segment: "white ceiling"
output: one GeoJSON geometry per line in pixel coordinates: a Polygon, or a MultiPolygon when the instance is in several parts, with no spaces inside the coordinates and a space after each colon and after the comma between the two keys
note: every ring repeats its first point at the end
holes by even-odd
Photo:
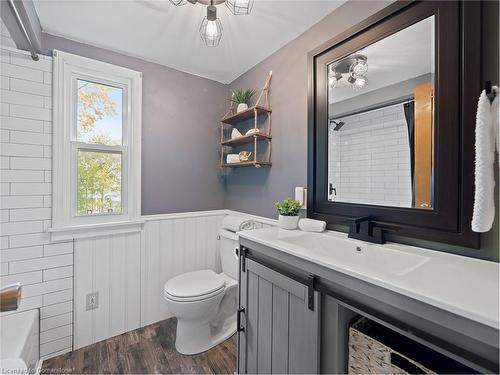
{"type": "Polygon", "coordinates": [[[168,0],[127,0],[74,1],[64,0],[35,0],[35,6],[44,32],[115,51],[225,83],[229,83],[325,17],[347,0],[294,1],[276,0],[255,0],[252,12],[247,16],[233,16],[223,3],[218,6],[218,15],[223,25],[223,37],[218,47],[206,47],[200,37],[198,32],[200,23],[206,12],[205,6],[188,4],[180,7],[172,6],[168,0]]]}
{"type": "Polygon", "coordinates": [[[368,80],[367,87],[355,92],[348,84],[331,89],[329,101],[333,103],[345,100],[371,91],[426,74],[434,72],[434,15],[425,19],[368,46],[359,52],[367,56],[368,68],[367,76],[368,80]]]}

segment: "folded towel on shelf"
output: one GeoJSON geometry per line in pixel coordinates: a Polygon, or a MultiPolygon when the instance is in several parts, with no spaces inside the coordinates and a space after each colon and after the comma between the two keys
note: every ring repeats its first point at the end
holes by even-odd
{"type": "Polygon", "coordinates": [[[258,129],[253,128],[249,130],[245,133],[245,135],[249,135],[256,134],[260,133],[260,130],[258,129]]]}
{"type": "Polygon", "coordinates": [[[491,229],[494,219],[495,213],[494,190],[495,183],[494,176],[494,167],[496,139],[498,135],[498,131],[495,127],[499,120],[494,116],[498,116],[498,101],[495,105],[491,105],[484,89],[478,101],[475,136],[475,189],[473,215],[471,227],[474,232],[486,232],[491,229]]]}
{"type": "Polygon", "coordinates": [[[234,139],[239,138],[243,136],[240,131],[236,128],[233,128],[231,134],[231,139],[234,139]]]}
{"type": "Polygon", "coordinates": [[[226,157],[226,162],[229,163],[239,163],[240,161],[239,154],[228,154],[226,157]]]}
{"type": "Polygon", "coordinates": [[[298,225],[300,230],[308,232],[323,232],[326,228],[326,222],[318,220],[304,218],[299,220],[299,224],[298,225]]]}
{"type": "Polygon", "coordinates": [[[250,230],[255,228],[255,224],[254,220],[244,216],[232,215],[227,215],[222,222],[222,228],[235,232],[243,230],[250,230]]]}

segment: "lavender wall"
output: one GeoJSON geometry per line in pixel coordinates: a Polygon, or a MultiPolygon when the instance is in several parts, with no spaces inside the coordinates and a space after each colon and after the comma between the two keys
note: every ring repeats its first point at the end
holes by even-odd
{"type": "Polygon", "coordinates": [[[217,166],[218,154],[218,122],[225,109],[227,85],[135,58],[51,35],[43,34],[43,45],[47,54],[56,49],[129,68],[143,73],[142,170],[142,214],[174,213],[224,208],[224,195],[217,166]]]}
{"type": "MultiPolygon", "coordinates": [[[[230,84],[230,88],[241,87],[259,88],[268,71],[273,69],[273,80],[271,86],[271,104],[273,112],[273,164],[271,168],[251,169],[246,168],[236,169],[227,175],[224,186],[226,194],[225,199],[226,208],[269,217],[277,217],[273,202],[294,194],[294,186],[307,186],[307,53],[323,43],[387,6],[392,1],[348,1],[306,32],[270,56],[230,84]]],[[[497,218],[491,231],[481,236],[481,250],[471,249],[415,239],[402,238],[401,242],[413,245],[480,258],[499,261],[499,236],[498,201],[497,203],[497,218]]],[[[483,68],[485,75],[482,80],[490,79],[494,82],[498,82],[498,2],[486,2],[488,9],[482,9],[488,14],[481,27],[486,30],[485,49],[491,50],[491,56],[485,58],[486,64],[483,68]],[[490,32],[496,28],[497,32],[490,32]]]]}
{"type": "Polygon", "coordinates": [[[273,77],[271,85],[271,104],[273,112],[273,164],[271,168],[240,168],[232,170],[225,178],[226,208],[269,217],[276,217],[273,201],[294,195],[294,186],[306,186],[307,176],[307,53],[318,46],[390,4],[388,1],[349,1],[334,11],[300,36],[279,50],[231,83],[230,87],[251,87],[259,89],[269,70],[273,70],[273,77]]]}

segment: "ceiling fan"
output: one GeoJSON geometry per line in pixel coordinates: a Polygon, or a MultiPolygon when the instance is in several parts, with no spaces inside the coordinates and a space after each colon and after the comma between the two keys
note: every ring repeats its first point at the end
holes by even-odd
{"type": "Polygon", "coordinates": [[[252,8],[254,0],[170,0],[171,3],[176,6],[182,6],[188,3],[195,4],[199,3],[207,6],[207,13],[202,22],[199,30],[201,37],[207,46],[217,46],[222,38],[222,32],[223,30],[221,21],[217,16],[217,10],[216,6],[225,3],[229,10],[235,15],[248,15],[252,8]]]}

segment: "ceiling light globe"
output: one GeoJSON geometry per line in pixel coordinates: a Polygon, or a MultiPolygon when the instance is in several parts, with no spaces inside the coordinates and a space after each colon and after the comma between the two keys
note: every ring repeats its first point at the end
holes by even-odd
{"type": "Polygon", "coordinates": [[[352,75],[357,76],[365,74],[368,70],[368,65],[366,61],[366,60],[361,59],[357,59],[353,64],[351,64],[349,71],[352,75]]]}
{"type": "Polygon", "coordinates": [[[202,39],[207,46],[214,47],[218,45],[222,37],[222,30],[223,32],[222,24],[219,18],[217,18],[214,20],[209,20],[206,16],[201,24],[200,29],[200,34],[202,39]]]}
{"type": "Polygon", "coordinates": [[[356,77],[353,83],[353,88],[357,89],[361,89],[366,87],[368,83],[368,79],[364,76],[361,75],[361,76],[356,77]]]}
{"type": "Polygon", "coordinates": [[[225,3],[229,10],[235,15],[249,15],[253,6],[254,0],[226,0],[225,3]]]}
{"type": "Polygon", "coordinates": [[[328,85],[331,89],[332,88],[336,87],[337,84],[339,79],[339,74],[341,79],[342,75],[341,74],[336,72],[334,68],[331,66],[330,65],[328,72],[328,85]]]}
{"type": "Polygon", "coordinates": [[[335,88],[337,84],[337,79],[334,77],[330,76],[328,80],[328,84],[329,88],[335,88]]]}

